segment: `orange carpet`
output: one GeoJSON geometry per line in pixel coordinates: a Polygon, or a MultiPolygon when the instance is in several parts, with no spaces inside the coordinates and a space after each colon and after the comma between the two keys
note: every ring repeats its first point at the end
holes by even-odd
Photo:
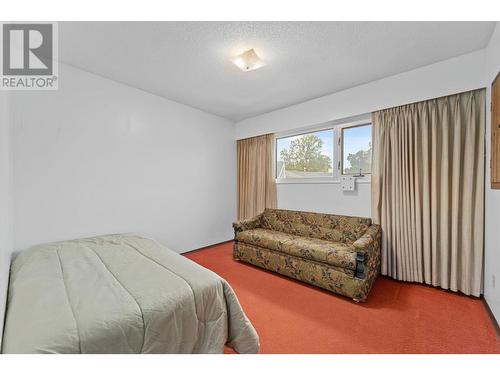
{"type": "Polygon", "coordinates": [[[481,300],[423,285],[399,282],[382,276],[377,280],[366,303],[357,304],[348,299],[232,259],[232,242],[185,254],[188,258],[215,272],[228,281],[235,291],[247,315],[258,332],[261,342],[261,353],[500,353],[500,340],[497,336],[494,326],[481,300]]]}

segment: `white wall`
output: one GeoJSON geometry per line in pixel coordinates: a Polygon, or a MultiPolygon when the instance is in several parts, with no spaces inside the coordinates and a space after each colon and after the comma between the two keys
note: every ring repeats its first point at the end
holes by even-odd
{"type": "Polygon", "coordinates": [[[11,145],[12,139],[10,111],[10,98],[6,92],[0,92],[0,348],[3,329],[4,316],[7,292],[11,253],[13,249],[12,222],[12,164],[11,145]]]}
{"type": "Polygon", "coordinates": [[[14,182],[15,186],[14,233],[14,245],[17,250],[39,243],[110,233],[136,232],[158,239],[177,252],[183,252],[231,239],[233,235],[231,225],[236,215],[236,149],[234,139],[234,124],[230,121],[61,64],[59,90],[51,92],[16,92],[13,96],[14,128],[14,182]]]}
{"type": "Polygon", "coordinates": [[[297,184],[283,183],[277,185],[278,207],[286,209],[327,213],[333,213],[343,215],[354,216],[371,217],[370,183],[358,183],[355,191],[349,192],[341,191],[338,183],[325,183],[317,184],[313,183],[297,184]]]}
{"type": "Polygon", "coordinates": [[[487,89],[487,93],[486,97],[487,107],[486,125],[487,129],[486,156],[486,181],[485,204],[486,209],[485,216],[485,265],[484,296],[496,318],[500,323],[500,218],[500,190],[492,190],[490,182],[490,172],[489,163],[491,156],[491,113],[489,109],[489,104],[491,100],[491,83],[494,79],[500,70],[500,23],[498,23],[486,51],[485,60],[485,70],[487,89]],[[493,279],[494,277],[496,286],[493,285],[493,279]]]}
{"type": "Polygon", "coordinates": [[[478,51],[413,70],[339,92],[241,121],[236,124],[236,138],[241,139],[267,133],[285,131],[326,122],[360,115],[382,109],[484,87],[484,74],[483,70],[485,50],[478,51]]]}
{"type": "MultiPolygon", "coordinates": [[[[355,117],[381,109],[484,87],[483,70],[485,51],[481,50],[404,73],[386,78],[265,114],[238,122],[236,126],[236,138],[240,139],[272,132],[282,132],[328,122],[355,117]]],[[[371,212],[370,184],[358,184],[356,192],[342,192],[338,184],[278,184],[278,208],[293,209],[369,217],[371,212]]]]}

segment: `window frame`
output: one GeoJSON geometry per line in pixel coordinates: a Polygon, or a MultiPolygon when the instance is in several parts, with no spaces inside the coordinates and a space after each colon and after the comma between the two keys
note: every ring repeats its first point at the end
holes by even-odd
{"type": "MultiPolygon", "coordinates": [[[[298,129],[291,131],[282,132],[274,134],[273,155],[273,175],[277,184],[311,184],[330,183],[339,184],[342,176],[345,176],[349,174],[342,174],[343,170],[343,148],[342,129],[347,128],[368,125],[372,125],[370,117],[363,117],[362,119],[354,121],[343,121],[345,122],[334,121],[298,129]],[[331,177],[315,177],[293,178],[278,178],[277,163],[278,159],[277,150],[277,142],[279,139],[307,134],[330,129],[333,133],[333,151],[332,170],[333,172],[331,177]]],[[[371,174],[366,173],[364,177],[356,179],[357,183],[370,183],[371,179],[371,174]]]]}

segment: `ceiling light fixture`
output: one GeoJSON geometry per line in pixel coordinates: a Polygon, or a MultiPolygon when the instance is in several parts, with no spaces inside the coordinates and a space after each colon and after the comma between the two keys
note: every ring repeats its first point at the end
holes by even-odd
{"type": "Polygon", "coordinates": [[[262,67],[266,65],[259,57],[254,50],[255,49],[251,49],[244,52],[232,59],[232,62],[240,69],[245,72],[255,70],[262,67]]]}

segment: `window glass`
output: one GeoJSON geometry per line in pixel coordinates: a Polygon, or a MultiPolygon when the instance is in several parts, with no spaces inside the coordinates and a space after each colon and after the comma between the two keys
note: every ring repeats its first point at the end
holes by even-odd
{"type": "Polygon", "coordinates": [[[356,175],[363,174],[370,174],[371,172],[372,135],[372,127],[370,123],[366,125],[343,128],[342,131],[342,174],[352,174],[356,175]]]}
{"type": "Polygon", "coordinates": [[[334,133],[332,129],[328,129],[299,135],[276,139],[276,176],[280,179],[285,179],[289,178],[294,179],[310,178],[333,177],[333,155],[334,133]]]}

